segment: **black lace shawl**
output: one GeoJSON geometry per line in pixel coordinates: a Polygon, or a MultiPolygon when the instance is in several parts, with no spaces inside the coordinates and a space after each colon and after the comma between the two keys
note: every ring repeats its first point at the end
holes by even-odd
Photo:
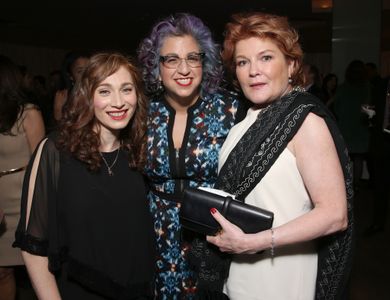
{"type": "MultiPolygon", "coordinates": [[[[348,209],[348,226],[346,230],[319,239],[318,268],[316,290],[316,299],[342,299],[345,295],[352,262],[353,243],[354,237],[352,173],[348,153],[343,139],[331,114],[320,101],[308,93],[294,91],[271,104],[260,112],[256,120],[243,136],[229,155],[221,170],[215,187],[235,195],[241,202],[261,180],[297,132],[308,114],[312,112],[324,119],[330,131],[335,144],[344,175],[347,195],[348,209]]],[[[224,281],[227,277],[230,264],[229,256],[220,252],[212,245],[208,244],[202,239],[194,239],[190,259],[199,276],[199,289],[205,296],[200,298],[214,299],[208,291],[213,290],[221,290],[224,281]]]]}

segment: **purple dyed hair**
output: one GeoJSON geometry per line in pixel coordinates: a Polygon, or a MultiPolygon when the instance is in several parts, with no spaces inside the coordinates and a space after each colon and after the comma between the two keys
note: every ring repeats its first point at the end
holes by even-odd
{"type": "Polygon", "coordinates": [[[193,37],[199,45],[200,51],[205,53],[200,94],[203,98],[207,94],[214,92],[218,88],[223,76],[223,68],[220,56],[220,48],[213,40],[209,29],[198,17],[185,13],[181,13],[172,15],[155,24],[149,37],[145,38],[140,44],[138,50],[138,58],[141,64],[143,76],[147,93],[153,95],[158,93],[160,85],[159,78],[159,64],[160,52],[165,38],[172,36],[181,36],[188,35],[193,37]]]}

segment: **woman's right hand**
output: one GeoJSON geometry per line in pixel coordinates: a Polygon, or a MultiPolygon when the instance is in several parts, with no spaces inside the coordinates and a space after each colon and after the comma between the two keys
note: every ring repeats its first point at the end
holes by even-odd
{"type": "MultiPolygon", "coordinates": [[[[247,234],[242,231],[239,227],[229,221],[225,218],[214,208],[211,211],[213,218],[219,223],[222,228],[217,235],[213,236],[207,236],[207,241],[217,246],[221,252],[225,252],[235,254],[254,254],[259,252],[267,248],[270,244],[270,240],[268,242],[266,231],[261,232],[254,234],[247,234]]],[[[271,240],[271,235],[269,235],[269,239],[271,240]]]]}

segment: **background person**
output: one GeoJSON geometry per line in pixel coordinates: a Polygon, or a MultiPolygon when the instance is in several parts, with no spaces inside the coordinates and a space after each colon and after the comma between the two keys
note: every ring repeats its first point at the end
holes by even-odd
{"type": "Polygon", "coordinates": [[[322,83],[321,76],[319,70],[315,65],[311,64],[304,64],[303,67],[303,71],[305,79],[305,91],[315,96],[321,100],[324,101],[324,96],[321,86],[322,88],[322,83]]]}
{"type": "Polygon", "coordinates": [[[15,299],[16,291],[16,284],[14,274],[14,266],[24,265],[20,252],[12,247],[13,238],[20,215],[20,201],[23,179],[28,162],[37,145],[45,135],[43,119],[40,111],[36,105],[31,104],[24,91],[22,80],[22,75],[18,66],[7,57],[0,55],[0,174],[0,207],[3,211],[3,217],[0,225],[0,299],[4,300],[15,299]]]}
{"type": "Polygon", "coordinates": [[[53,112],[54,121],[58,122],[62,117],[62,110],[76,82],[79,81],[85,68],[88,63],[89,59],[89,54],[75,51],[67,53],[62,63],[62,67],[61,74],[64,87],[56,92],[54,97],[53,112]]]}
{"type": "Polygon", "coordinates": [[[380,78],[375,64],[367,62],[366,67],[370,81],[373,107],[371,108],[375,110],[375,114],[371,121],[371,137],[370,141],[368,166],[369,168],[370,180],[374,189],[373,208],[370,224],[364,234],[371,235],[385,231],[388,215],[388,204],[390,197],[389,172],[390,174],[390,132],[383,129],[389,124],[387,119],[390,114],[390,105],[385,103],[390,103],[390,82],[389,78],[380,78]]]}
{"type": "Polygon", "coordinates": [[[332,73],[328,73],[328,74],[324,76],[322,83],[322,90],[324,97],[324,103],[325,103],[327,107],[329,107],[332,112],[333,110],[333,103],[337,88],[338,84],[338,79],[336,75],[332,73]]]}
{"type": "Polygon", "coordinates": [[[333,108],[339,127],[348,147],[349,154],[353,163],[354,185],[355,191],[358,191],[360,182],[363,172],[363,163],[367,158],[369,149],[370,135],[370,125],[369,116],[361,109],[366,105],[372,104],[372,100],[370,87],[367,74],[364,63],[359,60],[354,60],[349,63],[345,72],[345,81],[338,87],[335,95],[333,108]]]}

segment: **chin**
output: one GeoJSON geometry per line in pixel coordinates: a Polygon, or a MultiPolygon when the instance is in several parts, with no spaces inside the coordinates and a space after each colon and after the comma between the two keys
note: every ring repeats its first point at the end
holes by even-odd
{"type": "Polygon", "coordinates": [[[251,101],[253,103],[259,105],[267,102],[267,99],[265,99],[261,97],[253,97],[250,96],[246,98],[251,101]]]}
{"type": "Polygon", "coordinates": [[[251,100],[248,98],[253,104],[260,108],[263,107],[267,106],[269,104],[273,101],[273,99],[267,98],[263,98],[259,99],[259,98],[252,100],[251,100]]]}
{"type": "Polygon", "coordinates": [[[108,125],[107,127],[112,129],[113,130],[119,130],[123,129],[128,125],[130,120],[124,120],[120,121],[116,121],[116,123],[111,123],[111,122],[106,125],[108,125]]]}
{"type": "Polygon", "coordinates": [[[194,96],[196,93],[193,91],[183,91],[182,93],[178,93],[178,96],[184,98],[188,98],[194,96]]]}

